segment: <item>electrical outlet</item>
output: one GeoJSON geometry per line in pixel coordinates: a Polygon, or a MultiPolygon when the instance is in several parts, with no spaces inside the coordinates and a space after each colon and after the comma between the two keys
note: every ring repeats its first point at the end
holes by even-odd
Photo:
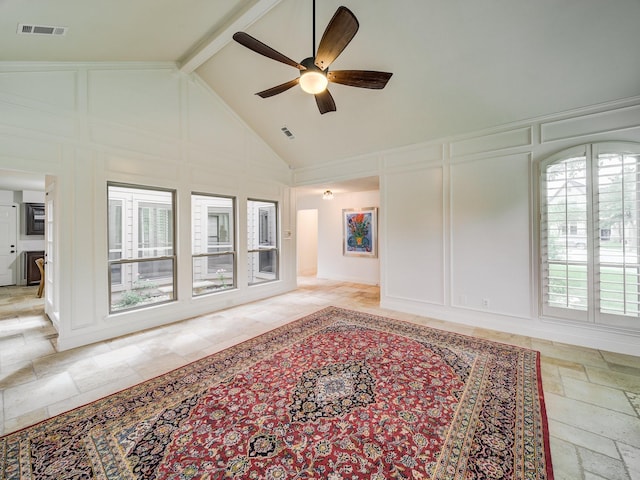
{"type": "Polygon", "coordinates": [[[490,302],[489,298],[483,298],[482,300],[482,304],[483,308],[488,308],[490,306],[490,302]]]}

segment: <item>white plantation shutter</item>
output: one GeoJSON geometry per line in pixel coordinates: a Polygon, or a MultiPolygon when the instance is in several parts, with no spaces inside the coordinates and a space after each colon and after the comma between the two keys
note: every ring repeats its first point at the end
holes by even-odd
{"type": "Polygon", "coordinates": [[[624,325],[624,321],[619,320],[614,316],[625,316],[638,317],[640,312],[639,252],[638,234],[640,209],[638,204],[640,200],[639,191],[639,165],[640,155],[617,151],[601,146],[594,154],[598,181],[596,198],[598,226],[597,237],[597,259],[596,280],[599,292],[599,310],[603,315],[603,322],[624,325]]]}
{"type": "Polygon", "coordinates": [[[542,313],[549,316],[640,329],[640,241],[640,145],[628,144],[593,144],[574,148],[556,155],[541,165],[541,209],[540,224],[542,313]]]}
{"type": "Polygon", "coordinates": [[[542,255],[544,259],[542,272],[543,282],[543,313],[558,316],[586,321],[589,301],[588,236],[588,176],[587,159],[584,148],[560,159],[548,163],[543,167],[541,183],[543,189],[541,216],[541,237],[542,255]]]}

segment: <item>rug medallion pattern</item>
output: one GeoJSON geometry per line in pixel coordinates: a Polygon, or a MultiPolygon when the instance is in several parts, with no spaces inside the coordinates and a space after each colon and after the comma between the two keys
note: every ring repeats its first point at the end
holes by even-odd
{"type": "Polygon", "coordinates": [[[0,438],[0,480],[42,479],[157,479],[204,480],[228,478],[267,479],[432,479],[469,480],[478,479],[553,480],[537,352],[332,306],[251,340],[124,391],[7,436],[0,438]]]}

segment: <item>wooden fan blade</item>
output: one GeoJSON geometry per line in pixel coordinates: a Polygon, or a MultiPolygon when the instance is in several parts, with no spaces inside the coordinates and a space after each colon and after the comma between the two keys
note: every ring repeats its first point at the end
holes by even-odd
{"type": "Polygon", "coordinates": [[[255,94],[263,98],[267,98],[281,93],[291,88],[299,83],[299,77],[292,80],[266,90],[257,93],[255,94]]]}
{"type": "Polygon", "coordinates": [[[328,90],[324,90],[324,91],[320,93],[315,95],[316,102],[320,112],[322,114],[333,111],[336,111],[336,106],[333,98],[328,90]]]}
{"type": "Polygon", "coordinates": [[[358,21],[355,16],[348,8],[341,6],[337,10],[328,25],[321,39],[314,62],[320,69],[325,70],[340,54],[352,39],[358,31],[359,25],[358,21]]]}
{"type": "Polygon", "coordinates": [[[233,39],[242,45],[251,50],[266,57],[294,67],[300,70],[306,70],[306,67],[291,59],[244,32],[238,32],[233,35],[233,39]]]}
{"type": "Polygon", "coordinates": [[[372,89],[383,89],[392,75],[392,73],[375,71],[357,70],[339,70],[328,72],[327,79],[331,82],[356,87],[372,89]]]}

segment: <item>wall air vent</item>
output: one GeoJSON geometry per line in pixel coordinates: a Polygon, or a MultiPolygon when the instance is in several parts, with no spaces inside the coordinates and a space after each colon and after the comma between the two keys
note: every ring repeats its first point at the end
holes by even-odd
{"type": "Polygon", "coordinates": [[[281,128],[281,130],[284,134],[286,136],[291,140],[293,140],[295,137],[293,133],[288,129],[289,128],[285,126],[281,128]]]}
{"type": "Polygon", "coordinates": [[[57,26],[42,25],[28,24],[18,24],[17,34],[36,35],[59,36],[66,35],[67,31],[67,27],[57,26]]]}

